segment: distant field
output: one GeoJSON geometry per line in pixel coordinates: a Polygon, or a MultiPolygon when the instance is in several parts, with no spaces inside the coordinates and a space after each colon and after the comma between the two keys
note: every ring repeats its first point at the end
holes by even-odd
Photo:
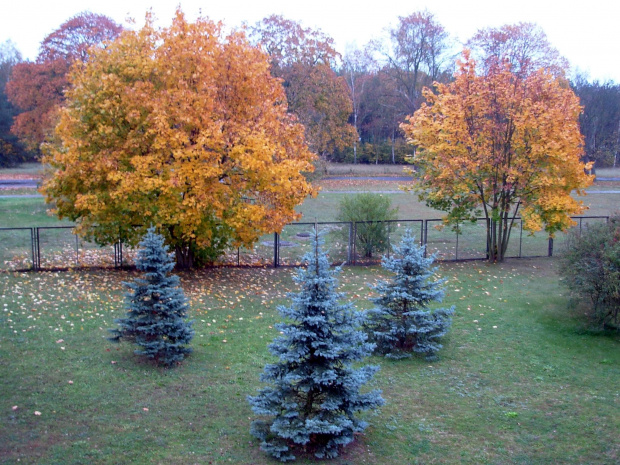
{"type": "Polygon", "coordinates": [[[385,176],[406,175],[403,170],[406,167],[411,168],[411,165],[373,164],[351,164],[327,163],[324,174],[330,176],[385,176]]]}
{"type": "Polygon", "coordinates": [[[13,168],[0,168],[0,179],[23,178],[37,178],[42,176],[44,168],[40,163],[25,163],[13,168]]]}
{"type": "Polygon", "coordinates": [[[616,177],[620,178],[620,167],[616,167],[618,168],[602,168],[596,169],[596,175],[600,177],[616,177]]]}
{"type": "MultiPolygon", "coordinates": [[[[428,207],[413,194],[399,190],[403,181],[353,179],[335,180],[324,179],[315,181],[315,186],[322,188],[317,198],[309,198],[296,209],[303,214],[300,223],[336,222],[340,203],[346,197],[362,191],[374,192],[390,197],[393,206],[398,208],[398,222],[391,240],[396,242],[406,228],[411,228],[417,237],[422,237],[421,223],[410,223],[403,220],[426,220],[442,218],[444,213],[428,207]]],[[[476,225],[465,225],[464,233],[458,237],[449,227],[438,231],[439,221],[428,225],[428,250],[439,254],[442,259],[481,258],[485,254],[484,225],[481,221],[476,225]]],[[[78,240],[67,230],[48,230],[38,239],[42,252],[41,263],[46,266],[62,266],[79,262],[83,264],[98,260],[97,255],[92,258],[83,252],[97,251],[99,247],[78,240]]],[[[16,198],[0,197],[0,228],[56,226],[72,224],[48,215],[48,207],[42,198],[16,198]]],[[[0,269],[18,269],[27,266],[31,242],[28,231],[0,231],[0,269]]],[[[509,256],[539,256],[548,254],[548,237],[543,231],[531,237],[526,232],[522,234],[518,223],[511,238],[509,256]]],[[[234,248],[226,257],[226,263],[273,263],[273,234],[262,237],[254,248],[239,252],[234,248]]],[[[620,193],[592,193],[581,198],[589,208],[581,216],[608,216],[619,210],[620,193]]],[[[297,233],[304,232],[309,226],[292,226],[286,227],[282,233],[282,240],[292,244],[280,250],[281,263],[297,263],[303,254],[305,244],[297,238],[297,233]]],[[[335,261],[347,261],[347,245],[342,232],[329,235],[330,253],[335,261]]],[[[620,182],[604,182],[593,185],[591,191],[620,191],[620,182]]],[[[0,194],[35,194],[35,190],[1,190],[0,194]]],[[[555,243],[555,251],[561,250],[564,235],[558,234],[555,243]]],[[[110,246],[102,253],[107,264],[113,255],[110,246]]],[[[343,226],[325,224],[325,228],[343,231],[343,226]]],[[[366,169],[376,169],[375,165],[358,165],[366,169]]],[[[601,220],[584,220],[586,224],[601,220]]],[[[615,171],[607,171],[607,177],[615,171]]]]}

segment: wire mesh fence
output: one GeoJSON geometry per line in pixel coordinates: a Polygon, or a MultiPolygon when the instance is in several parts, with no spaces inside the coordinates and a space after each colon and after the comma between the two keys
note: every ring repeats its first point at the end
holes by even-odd
{"type": "MultiPolygon", "coordinates": [[[[226,250],[214,265],[225,266],[296,266],[301,264],[305,253],[310,251],[315,228],[324,235],[324,249],[333,264],[370,265],[379,263],[383,255],[390,255],[406,231],[410,230],[425,248],[427,254],[434,254],[439,261],[487,260],[487,219],[481,218],[475,221],[455,226],[446,226],[441,219],[413,220],[398,220],[382,222],[340,222],[294,223],[286,225],[281,232],[264,235],[252,248],[239,247],[226,250]]],[[[133,266],[136,250],[121,243],[103,247],[87,241],[74,234],[73,226],[42,227],[0,228],[0,271],[45,270],[91,267],[114,267],[133,266]]],[[[552,239],[542,234],[531,234],[523,230],[521,219],[516,217],[512,230],[506,258],[527,258],[551,256],[563,247],[568,232],[558,234],[552,239]]],[[[573,229],[579,234],[593,224],[607,222],[608,216],[573,217],[576,224],[573,229]]]]}

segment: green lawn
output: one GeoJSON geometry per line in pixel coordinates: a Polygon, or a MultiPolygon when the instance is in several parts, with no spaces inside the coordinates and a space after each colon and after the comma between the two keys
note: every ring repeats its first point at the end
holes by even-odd
{"type": "MultiPolygon", "coordinates": [[[[288,303],[286,292],[295,290],[291,268],[218,268],[181,274],[183,286],[191,300],[196,337],[193,342],[194,352],[182,365],[167,371],[136,359],[130,345],[114,345],[105,338],[114,318],[124,316],[122,282],[134,278],[135,272],[108,270],[28,273],[0,272],[0,464],[190,464],[199,463],[272,464],[248,431],[253,415],[244,397],[255,393],[264,364],[272,360],[266,346],[277,334],[273,326],[279,319],[275,306],[288,303]]],[[[454,324],[438,362],[430,363],[420,359],[393,361],[372,358],[383,367],[371,386],[382,388],[387,404],[380,411],[365,415],[372,426],[333,464],[614,464],[620,462],[620,350],[620,335],[588,330],[582,309],[571,302],[556,273],[557,259],[514,260],[498,265],[475,262],[441,264],[440,274],[448,278],[445,305],[456,305],[454,324]]],[[[374,181],[362,183],[332,183],[315,199],[308,199],[300,208],[308,222],[333,220],[343,192],[359,190],[391,191],[396,184],[374,181]]],[[[42,198],[0,199],[0,227],[61,225],[46,213],[42,198]]],[[[369,307],[369,287],[385,273],[378,267],[345,267],[340,278],[342,290],[360,309],[369,307]]],[[[390,193],[401,219],[439,217],[408,193],[390,193]]],[[[585,198],[594,206],[587,214],[611,214],[617,207],[620,194],[593,194],[585,198]]],[[[295,226],[284,229],[283,238],[297,243],[281,252],[290,262],[299,259],[304,243],[295,226]]],[[[340,259],[336,230],[327,235],[334,260],[340,259]]],[[[433,238],[449,248],[445,230],[433,238]]],[[[7,237],[2,237],[0,249],[7,246],[7,237]]],[[[302,458],[298,463],[316,463],[302,458]]]]}
{"type": "MultiPolygon", "coordinates": [[[[130,345],[115,345],[105,339],[115,317],[124,316],[121,282],[136,275],[130,272],[80,271],[57,273],[0,273],[0,412],[0,463],[51,464],[183,464],[204,463],[271,464],[248,431],[254,416],[244,398],[260,387],[259,376],[264,364],[272,360],[266,346],[276,334],[273,324],[279,320],[275,305],[289,302],[284,294],[294,288],[291,269],[241,269],[223,268],[181,274],[184,289],[191,300],[191,317],[195,322],[194,352],[182,365],[170,370],[156,368],[136,358],[130,345]]],[[[371,359],[383,366],[372,386],[381,388],[388,404],[380,410],[367,416],[372,426],[333,464],[449,464],[613,464],[620,456],[617,434],[620,429],[620,336],[588,331],[578,309],[570,306],[566,291],[558,282],[554,259],[513,261],[497,266],[475,263],[442,265],[440,273],[449,279],[444,304],[456,306],[454,324],[438,362],[428,363],[421,359],[394,361],[371,359]]],[[[369,285],[384,275],[377,267],[346,267],[340,277],[342,291],[361,308],[368,308],[369,285]]]]}

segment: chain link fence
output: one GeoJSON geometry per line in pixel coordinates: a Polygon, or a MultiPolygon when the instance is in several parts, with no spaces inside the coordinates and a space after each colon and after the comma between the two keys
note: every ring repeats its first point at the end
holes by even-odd
{"type": "MultiPolygon", "coordinates": [[[[286,225],[280,234],[276,233],[263,236],[251,249],[241,247],[228,249],[214,265],[223,266],[296,266],[301,264],[304,254],[310,251],[314,228],[323,233],[325,242],[324,248],[333,264],[362,265],[372,265],[380,262],[382,255],[389,255],[407,230],[411,230],[428,254],[434,254],[439,261],[487,260],[486,219],[481,219],[454,227],[444,225],[442,219],[414,220],[399,220],[383,222],[341,222],[295,223],[286,225]]],[[[0,228],[0,271],[47,270],[92,267],[116,267],[133,266],[136,251],[119,242],[111,246],[102,247],[83,240],[73,233],[73,226],[56,226],[58,227],[0,228]]],[[[528,258],[550,256],[564,244],[567,233],[559,233],[552,239],[541,234],[530,234],[523,230],[521,219],[517,218],[513,227],[506,258],[528,258]]],[[[574,217],[579,233],[592,224],[608,221],[608,216],[574,217]]]]}

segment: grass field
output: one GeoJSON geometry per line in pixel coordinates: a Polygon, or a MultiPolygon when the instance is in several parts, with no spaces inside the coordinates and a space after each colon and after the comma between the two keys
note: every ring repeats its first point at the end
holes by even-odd
{"type": "Polygon", "coordinates": [[[38,178],[42,176],[44,170],[43,166],[39,163],[25,163],[14,167],[8,168],[0,168],[0,179],[8,179],[31,178],[38,178]]]}
{"type": "MultiPolygon", "coordinates": [[[[195,464],[199,463],[272,464],[249,433],[249,425],[254,416],[244,398],[256,392],[263,365],[272,360],[265,348],[276,334],[273,324],[279,320],[275,305],[288,303],[284,293],[293,289],[291,269],[227,269],[182,273],[182,283],[190,300],[195,329],[194,352],[182,365],[167,371],[136,359],[129,344],[115,345],[104,339],[115,317],[124,316],[121,282],[136,276],[132,272],[78,271],[63,273],[0,273],[0,412],[0,463],[5,464],[195,464]]],[[[554,259],[512,261],[496,267],[480,263],[441,265],[440,274],[448,278],[445,305],[456,305],[454,324],[438,362],[429,363],[419,359],[392,361],[371,358],[383,367],[371,386],[381,388],[387,404],[379,411],[366,415],[372,426],[339,458],[329,463],[339,464],[608,464],[618,463],[620,452],[617,434],[620,428],[620,336],[587,330],[578,309],[573,307],[557,278],[554,259]]],[[[358,308],[369,308],[369,285],[384,275],[378,267],[346,267],[340,277],[341,288],[358,308]]],[[[315,463],[302,458],[298,463],[315,463]]]]}
{"type": "MultiPolygon", "coordinates": [[[[168,371],[136,359],[130,345],[115,345],[105,339],[115,318],[124,316],[122,283],[136,276],[135,271],[91,270],[34,273],[2,272],[0,278],[0,464],[272,464],[248,430],[254,416],[244,398],[260,387],[259,377],[265,363],[272,361],[266,346],[277,334],[273,325],[280,320],[275,306],[289,303],[285,293],[295,290],[291,268],[218,268],[181,274],[182,284],[191,302],[191,314],[196,332],[193,354],[181,365],[168,371]]],[[[383,367],[371,386],[381,388],[387,403],[381,410],[365,415],[372,426],[338,459],[328,462],[339,465],[370,464],[617,464],[620,460],[620,335],[590,330],[582,308],[572,303],[556,272],[557,259],[511,260],[498,266],[479,262],[441,264],[439,274],[448,278],[445,305],[456,305],[453,327],[437,362],[429,363],[419,359],[393,361],[371,358],[383,367]]],[[[58,221],[46,215],[42,199],[1,199],[0,226],[55,225],[58,221]]],[[[386,275],[379,267],[345,267],[340,277],[341,288],[359,309],[369,308],[370,285],[386,275]]],[[[301,206],[308,220],[329,218],[352,184],[343,181],[301,206]]],[[[390,194],[402,217],[437,217],[408,193],[390,194]]],[[[587,196],[597,212],[613,213],[620,197],[612,193],[587,196]]],[[[379,180],[359,183],[365,190],[388,191],[379,180]]],[[[298,463],[316,463],[303,457],[298,463]]]]}
{"type": "MultiPolygon", "coordinates": [[[[430,208],[418,201],[416,195],[399,190],[402,181],[358,179],[354,178],[337,180],[325,179],[314,182],[321,189],[317,198],[308,198],[297,210],[303,214],[302,222],[336,222],[339,206],[344,197],[363,191],[374,192],[391,197],[393,206],[398,207],[399,229],[412,228],[417,237],[421,235],[419,223],[405,223],[404,220],[425,220],[442,218],[443,213],[430,208]]],[[[114,254],[111,246],[103,249],[75,238],[69,230],[47,229],[40,235],[41,265],[46,268],[88,265],[102,263],[108,265],[114,262],[114,254]]],[[[485,253],[484,224],[465,226],[465,233],[459,236],[458,251],[456,246],[457,237],[449,228],[439,231],[432,226],[440,226],[439,220],[429,227],[428,252],[438,253],[441,259],[483,258],[485,253]]],[[[66,221],[61,222],[47,214],[47,207],[42,198],[20,198],[0,197],[0,228],[15,227],[51,227],[71,224],[66,221]]],[[[28,268],[32,262],[32,250],[29,230],[15,231],[0,231],[0,269],[11,270],[28,268]]],[[[594,191],[581,199],[590,208],[583,214],[589,216],[608,216],[617,211],[620,204],[620,181],[606,181],[597,183],[589,190],[594,191]],[[599,193],[595,191],[614,191],[609,193],[599,193]]],[[[509,256],[539,256],[548,254],[548,237],[542,232],[530,237],[527,233],[522,234],[517,224],[510,245],[509,256]]],[[[240,251],[239,263],[273,263],[273,235],[267,235],[259,241],[254,249],[240,251]]],[[[304,243],[295,236],[304,226],[292,226],[284,228],[282,238],[294,246],[280,249],[281,262],[287,264],[298,262],[304,251],[304,243]]],[[[327,165],[331,173],[339,169],[363,176],[383,176],[390,171],[403,169],[392,165],[327,165]]],[[[332,233],[328,242],[333,260],[338,262],[347,261],[346,240],[332,233]]],[[[237,263],[237,252],[235,248],[226,258],[227,263],[237,263]]],[[[35,189],[27,190],[4,190],[11,194],[36,193],[35,189]]],[[[35,173],[41,168],[34,165],[20,169],[24,172],[35,173]]],[[[602,173],[608,177],[620,176],[620,171],[609,170],[602,173]]],[[[558,234],[556,241],[556,250],[560,249],[563,239],[562,234],[558,234]]],[[[0,170],[0,176],[7,176],[8,170],[0,170]]],[[[395,243],[400,236],[398,232],[391,240],[395,243]]]]}

